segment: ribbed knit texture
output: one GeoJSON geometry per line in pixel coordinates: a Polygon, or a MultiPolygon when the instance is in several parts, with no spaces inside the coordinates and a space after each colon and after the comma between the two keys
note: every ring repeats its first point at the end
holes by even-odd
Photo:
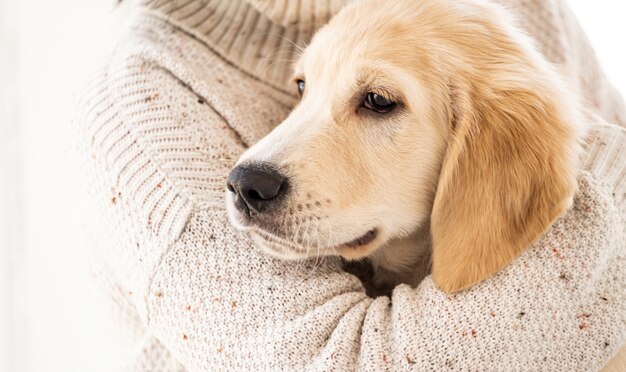
{"type": "Polygon", "coordinates": [[[230,227],[224,208],[224,183],[230,169],[245,147],[258,141],[286,116],[294,101],[285,82],[290,73],[289,58],[273,51],[285,47],[287,55],[298,50],[289,40],[303,46],[313,30],[325,22],[341,5],[338,1],[144,1],[134,15],[133,26],[101,73],[87,88],[78,113],[81,146],[89,178],[90,222],[96,234],[93,251],[96,276],[116,312],[120,328],[134,346],[120,355],[119,368],[138,371],[221,370],[518,370],[588,371],[600,368],[626,341],[626,136],[624,103],[605,78],[576,22],[559,1],[506,1],[520,16],[520,21],[537,40],[542,52],[566,71],[585,96],[590,113],[588,138],[574,207],[550,229],[544,237],[508,267],[490,279],[460,294],[449,296],[437,291],[429,277],[417,288],[398,286],[390,298],[369,299],[357,278],[342,271],[339,260],[331,257],[316,267],[314,261],[297,264],[271,259],[256,249],[250,240],[230,227]]]}

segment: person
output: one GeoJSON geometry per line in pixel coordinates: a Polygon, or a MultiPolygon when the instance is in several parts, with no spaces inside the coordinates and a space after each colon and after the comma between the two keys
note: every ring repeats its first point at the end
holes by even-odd
{"type": "Polygon", "coordinates": [[[623,254],[626,182],[623,178],[626,141],[624,102],[604,76],[581,29],[563,1],[500,0],[518,13],[522,27],[532,35],[544,55],[561,68],[585,96],[590,132],[575,208],[515,263],[491,279],[452,297],[438,291],[427,277],[419,287],[398,286],[391,297],[368,298],[358,278],[343,271],[340,259],[330,257],[320,262],[283,262],[266,256],[228,223],[224,201],[226,176],[240,154],[284,119],[295,102],[296,91],[288,82],[292,57],[343,4],[343,0],[275,0],[127,0],[134,9],[130,27],[112,56],[88,87],[77,111],[80,147],[91,192],[88,217],[95,234],[93,250],[95,277],[113,308],[111,327],[121,345],[114,359],[120,369],[133,370],[342,370],[471,369],[502,370],[598,370],[618,352],[626,335],[625,309],[626,273],[623,254]]]}

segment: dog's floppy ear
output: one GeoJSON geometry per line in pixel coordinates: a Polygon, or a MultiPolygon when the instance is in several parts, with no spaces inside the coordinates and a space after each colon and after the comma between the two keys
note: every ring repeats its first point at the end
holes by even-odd
{"type": "Polygon", "coordinates": [[[570,123],[563,119],[563,105],[551,96],[556,90],[533,89],[533,83],[525,84],[523,77],[517,85],[514,79],[500,88],[492,81],[469,80],[466,86],[453,86],[450,96],[451,137],[443,164],[431,218],[431,228],[433,243],[432,274],[435,284],[445,292],[454,292],[468,287],[490,276],[508,264],[539,237],[570,205],[576,188],[573,156],[576,137],[570,123]]]}

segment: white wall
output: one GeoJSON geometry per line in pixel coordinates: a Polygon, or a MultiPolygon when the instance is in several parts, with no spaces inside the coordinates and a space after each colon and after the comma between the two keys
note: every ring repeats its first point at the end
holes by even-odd
{"type": "Polygon", "coordinates": [[[625,95],[626,91],[626,2],[619,0],[566,0],[578,18],[595,48],[598,57],[607,74],[617,88],[625,95]]]}
{"type": "Polygon", "coordinates": [[[21,174],[20,187],[22,206],[15,209],[24,219],[22,234],[11,267],[19,274],[12,279],[16,297],[13,302],[14,315],[11,324],[13,335],[12,345],[16,352],[10,355],[13,371],[78,371],[95,369],[84,369],[98,353],[106,335],[98,322],[100,313],[81,253],[88,249],[80,230],[80,205],[76,205],[74,161],[72,157],[72,136],[71,113],[80,89],[98,65],[102,65],[121,27],[114,14],[111,0],[0,0],[13,3],[18,12],[19,68],[16,75],[20,90],[16,92],[20,119],[21,174]]]}
{"type": "Polygon", "coordinates": [[[16,93],[18,86],[18,80],[14,73],[17,65],[17,35],[14,30],[17,24],[16,16],[17,10],[16,3],[10,3],[0,0],[0,371],[9,371],[13,369],[12,357],[16,352],[12,335],[16,333],[15,325],[16,321],[13,302],[7,301],[14,297],[16,272],[13,259],[16,255],[16,249],[21,246],[19,240],[21,236],[20,231],[21,223],[20,218],[13,213],[3,213],[3,211],[19,211],[18,189],[20,184],[16,179],[18,174],[20,155],[18,147],[19,130],[17,121],[18,115],[16,93]],[[8,179],[14,181],[9,183],[8,179]]]}

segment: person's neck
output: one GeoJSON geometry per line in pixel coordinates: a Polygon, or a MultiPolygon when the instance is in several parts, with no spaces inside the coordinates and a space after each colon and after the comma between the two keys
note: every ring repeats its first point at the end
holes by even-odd
{"type": "Polygon", "coordinates": [[[287,82],[292,72],[292,64],[300,49],[304,47],[316,29],[326,23],[330,18],[343,4],[344,0],[280,0],[272,1],[250,0],[140,0],[143,8],[148,8],[152,13],[168,19],[174,24],[204,42],[226,60],[247,73],[282,90],[288,90],[287,82]]]}

